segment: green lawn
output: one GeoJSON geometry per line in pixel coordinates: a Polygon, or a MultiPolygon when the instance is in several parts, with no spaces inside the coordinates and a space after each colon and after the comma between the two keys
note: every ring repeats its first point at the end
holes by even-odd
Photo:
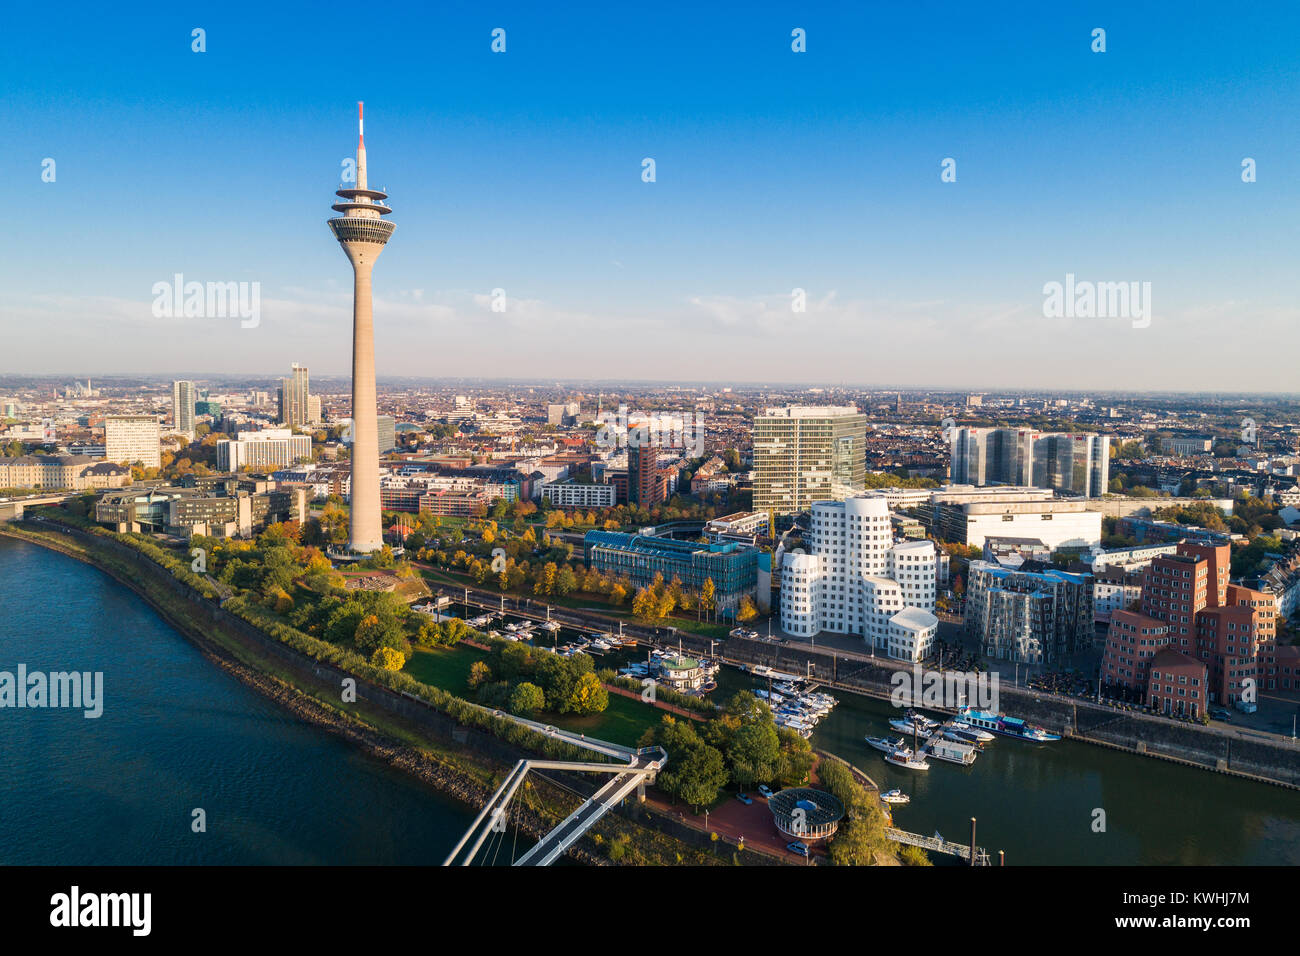
{"type": "MultiPolygon", "coordinates": [[[[611,693],[606,711],[600,714],[588,716],[559,715],[546,712],[536,715],[535,719],[552,724],[563,729],[626,746],[634,746],[645,730],[659,722],[663,713],[639,701],[611,693]]],[[[475,698],[468,686],[469,673],[474,662],[487,659],[488,655],[472,647],[460,645],[450,648],[433,648],[413,647],[413,653],[404,670],[416,679],[470,700],[475,698]]]]}

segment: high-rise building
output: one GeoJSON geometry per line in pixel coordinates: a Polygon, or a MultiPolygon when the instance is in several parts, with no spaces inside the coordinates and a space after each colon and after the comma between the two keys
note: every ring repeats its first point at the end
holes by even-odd
{"type": "Polygon", "coordinates": [[[396,422],[392,416],[383,415],[377,417],[378,452],[382,454],[396,448],[396,422]]]}
{"type": "Polygon", "coordinates": [[[178,380],[173,382],[173,398],[172,409],[173,426],[176,431],[193,437],[195,430],[195,425],[197,390],[195,384],[191,381],[178,380]]]}
{"type": "Polygon", "coordinates": [[[349,548],[356,552],[373,552],[383,547],[378,462],[379,453],[374,358],[372,272],[374,264],[395,229],[395,223],[381,218],[393,211],[385,203],[387,193],[368,188],[362,106],[359,102],[359,139],[356,157],[356,188],[341,188],[335,192],[341,199],[331,207],[342,216],[328,220],[328,224],[342,247],[354,270],[354,311],[353,334],[351,495],[349,538],[349,548]]]}
{"type": "Polygon", "coordinates": [[[1041,433],[1026,429],[996,428],[961,428],[954,431],[952,440],[950,476],[954,484],[984,485],[995,484],[1049,488],[1062,493],[1086,497],[1098,497],[1108,492],[1109,474],[1109,436],[1084,433],[1041,433]]]}
{"type": "Polygon", "coordinates": [[[279,407],[279,419],[281,423],[292,428],[302,428],[312,420],[310,410],[309,374],[307,367],[294,364],[291,368],[291,376],[282,380],[278,391],[279,407]]]}
{"type": "Polygon", "coordinates": [[[754,510],[775,512],[780,515],[796,514],[808,509],[814,501],[842,499],[862,489],[865,473],[866,416],[851,406],[826,407],[793,406],[767,409],[755,419],[753,431],[754,459],[754,510]]]}
{"type": "Polygon", "coordinates": [[[659,467],[657,448],[645,441],[628,449],[628,502],[648,510],[664,502],[664,480],[659,467]]]}
{"type": "Polygon", "coordinates": [[[161,467],[161,431],[158,415],[125,415],[121,416],[106,416],[105,421],[105,460],[128,465],[138,462],[145,467],[161,467]]]}

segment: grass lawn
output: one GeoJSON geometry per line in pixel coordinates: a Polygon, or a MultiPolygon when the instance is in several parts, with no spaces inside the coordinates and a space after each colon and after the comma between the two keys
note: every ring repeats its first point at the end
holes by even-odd
{"type": "MultiPolygon", "coordinates": [[[[534,719],[551,724],[568,731],[579,733],[626,746],[634,746],[645,730],[659,722],[663,713],[637,700],[610,693],[606,712],[589,716],[561,715],[545,712],[536,715],[534,719]]],[[[460,645],[450,648],[433,648],[413,647],[413,654],[403,669],[416,679],[470,700],[475,698],[468,686],[469,673],[474,662],[488,659],[487,654],[469,646],[460,645]]]]}

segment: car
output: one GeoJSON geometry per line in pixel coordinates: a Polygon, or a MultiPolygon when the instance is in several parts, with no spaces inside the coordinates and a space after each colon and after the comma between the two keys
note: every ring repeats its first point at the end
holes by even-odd
{"type": "Polygon", "coordinates": [[[746,805],[752,805],[753,799],[743,792],[738,792],[736,795],[736,799],[746,805]]]}
{"type": "Polygon", "coordinates": [[[775,793],[766,785],[759,785],[758,790],[759,794],[766,799],[770,799],[775,793]]]}
{"type": "Polygon", "coordinates": [[[1209,710],[1209,716],[1214,719],[1226,721],[1231,721],[1231,714],[1228,710],[1221,708],[1217,708],[1209,710]]]}
{"type": "Polygon", "coordinates": [[[806,858],[809,857],[809,847],[801,841],[796,841],[787,844],[787,850],[802,856],[806,858]]]}

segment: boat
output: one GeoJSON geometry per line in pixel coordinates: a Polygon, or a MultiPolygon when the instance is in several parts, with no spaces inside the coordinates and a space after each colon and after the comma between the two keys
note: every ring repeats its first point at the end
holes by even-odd
{"type": "Polygon", "coordinates": [[[764,665],[751,665],[750,672],[756,676],[763,677],[768,677],[773,675],[773,670],[771,667],[764,665]]]}
{"type": "Polygon", "coordinates": [[[590,642],[587,649],[597,651],[602,653],[612,650],[611,646],[605,640],[597,639],[590,642]]]}
{"type": "Polygon", "coordinates": [[[768,702],[773,705],[780,705],[785,699],[782,695],[775,692],[771,692],[761,689],[756,689],[754,692],[757,697],[768,702]]]}
{"type": "Polygon", "coordinates": [[[774,684],[774,689],[784,694],[794,696],[799,694],[799,689],[792,681],[783,681],[774,684]]]}
{"type": "Polygon", "coordinates": [[[644,677],[648,676],[649,670],[647,665],[643,662],[631,662],[619,671],[620,674],[633,677],[644,677]]]}
{"type": "Polygon", "coordinates": [[[504,630],[512,633],[518,630],[520,626],[519,624],[514,622],[504,624],[504,630]]]}
{"type": "Polygon", "coordinates": [[[963,721],[956,721],[947,726],[944,731],[944,737],[950,740],[958,742],[968,742],[981,744],[993,741],[995,739],[994,735],[986,731],[975,728],[963,721]]]}
{"type": "Polygon", "coordinates": [[[868,745],[880,751],[887,753],[891,753],[904,747],[904,738],[891,739],[883,737],[868,736],[864,738],[868,745]]]}
{"type": "Polygon", "coordinates": [[[925,749],[926,754],[940,760],[965,766],[969,766],[974,763],[978,753],[974,744],[939,739],[932,742],[925,749]]]}
{"type": "Polygon", "coordinates": [[[1038,726],[1026,723],[1023,719],[1004,716],[989,712],[977,710],[971,707],[965,707],[959,713],[960,719],[971,727],[1031,742],[1048,742],[1059,741],[1061,736],[1049,733],[1038,726]]]}
{"type": "Polygon", "coordinates": [[[886,754],[884,758],[890,764],[906,769],[918,771],[928,771],[931,767],[925,757],[916,755],[911,748],[903,747],[886,754]]]}
{"type": "Polygon", "coordinates": [[[539,626],[543,629],[549,632],[554,632],[561,629],[561,625],[555,621],[548,620],[540,623],[539,626]]]}
{"type": "Polygon", "coordinates": [[[890,719],[889,724],[892,729],[905,733],[928,737],[938,729],[938,724],[919,715],[906,716],[908,717],[890,719]]]}
{"type": "Polygon", "coordinates": [[[910,797],[900,790],[895,788],[880,794],[880,799],[886,803],[896,805],[904,805],[910,802],[910,797]]]}

